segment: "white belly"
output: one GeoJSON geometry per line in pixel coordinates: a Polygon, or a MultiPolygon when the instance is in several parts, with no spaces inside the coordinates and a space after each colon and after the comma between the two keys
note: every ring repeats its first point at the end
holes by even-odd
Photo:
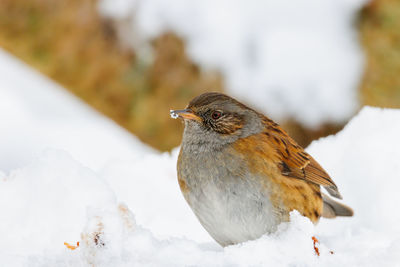
{"type": "Polygon", "coordinates": [[[272,206],[268,195],[260,191],[261,187],[248,181],[242,180],[230,183],[219,184],[215,184],[216,180],[210,181],[209,179],[208,184],[201,186],[202,190],[195,194],[189,194],[187,198],[194,212],[203,226],[216,241],[223,246],[244,242],[250,240],[256,239],[266,233],[270,233],[275,231],[282,218],[272,206]]]}

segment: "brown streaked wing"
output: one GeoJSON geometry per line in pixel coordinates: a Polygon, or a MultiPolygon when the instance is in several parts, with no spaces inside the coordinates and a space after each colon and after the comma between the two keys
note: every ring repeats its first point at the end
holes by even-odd
{"type": "Polygon", "coordinates": [[[281,171],[282,175],[294,178],[301,179],[320,185],[325,187],[329,194],[340,199],[342,198],[334,182],[321,166],[290,137],[275,123],[267,119],[266,123],[267,125],[264,134],[266,137],[266,145],[272,146],[272,151],[275,151],[275,155],[272,157],[281,171]]]}

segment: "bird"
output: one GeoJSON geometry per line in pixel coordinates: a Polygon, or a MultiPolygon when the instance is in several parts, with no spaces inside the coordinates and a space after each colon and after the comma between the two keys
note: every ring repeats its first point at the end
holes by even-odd
{"type": "Polygon", "coordinates": [[[201,224],[214,240],[223,247],[257,239],[266,234],[270,234],[276,231],[279,224],[290,220],[290,212],[296,210],[316,224],[321,217],[332,218],[339,216],[353,216],[353,209],[333,199],[321,191],[321,185],[334,198],[342,199],[337,186],[324,169],[276,123],[261,113],[224,94],[216,92],[209,92],[200,95],[191,100],[184,110],[170,110],[171,117],[183,119],[184,125],[182,141],[177,163],[177,176],[180,189],[184,197],[201,224]]]}

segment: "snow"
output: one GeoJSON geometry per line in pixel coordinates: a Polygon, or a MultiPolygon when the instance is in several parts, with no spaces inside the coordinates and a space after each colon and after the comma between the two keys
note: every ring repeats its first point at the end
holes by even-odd
{"type": "MultiPolygon", "coordinates": [[[[112,18],[121,29],[121,39],[126,41],[130,36],[132,46],[142,46],[143,39],[148,40],[166,31],[172,31],[184,38],[187,44],[187,52],[192,59],[207,69],[216,69],[224,74],[228,93],[246,101],[269,114],[273,118],[280,121],[290,116],[309,126],[315,126],[324,122],[343,122],[352,116],[358,107],[357,90],[363,67],[363,57],[354,27],[358,11],[368,0],[302,0],[293,2],[289,0],[239,0],[235,1],[221,0],[194,0],[190,1],[180,0],[100,0],[99,9],[104,17],[112,18]]],[[[142,47],[133,47],[140,51],[142,47]]]]}
{"type": "Polygon", "coordinates": [[[400,133],[400,110],[364,107],[339,134],[313,142],[308,150],[332,176],[344,197],[344,202],[356,210],[353,218],[322,219],[316,227],[306,218],[293,211],[290,223],[282,223],[277,232],[254,241],[223,248],[213,241],[201,226],[182,197],[176,178],[177,148],[171,153],[156,153],[132,138],[128,138],[120,128],[61,91],[59,87],[2,52],[0,56],[0,69],[2,85],[0,92],[1,109],[0,156],[0,266],[400,266],[400,236],[398,204],[400,146],[396,141],[400,133]],[[320,257],[315,256],[311,236],[319,238],[320,257]],[[74,250],[67,249],[63,243],[74,244],[79,241],[81,246],[74,250]],[[92,127],[103,134],[90,136],[92,127]],[[63,144],[67,138],[69,145],[63,144]]]}
{"type": "Polygon", "coordinates": [[[143,144],[122,128],[110,120],[102,116],[62,88],[44,76],[40,75],[22,62],[18,61],[0,49],[0,140],[0,169],[8,170],[25,165],[44,149],[49,147],[66,150],[81,163],[96,170],[100,168],[110,161],[120,159],[133,160],[145,153],[154,152],[151,148],[143,144]]]}
{"type": "Polygon", "coordinates": [[[170,110],[170,116],[172,119],[176,119],[180,116],[173,110],[170,110]]]}

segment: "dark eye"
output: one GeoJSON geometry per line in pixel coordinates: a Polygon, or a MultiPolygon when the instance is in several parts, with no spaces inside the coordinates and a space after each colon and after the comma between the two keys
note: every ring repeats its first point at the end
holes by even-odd
{"type": "Polygon", "coordinates": [[[214,111],[211,115],[212,119],[216,120],[221,117],[222,113],[218,111],[214,111]]]}

